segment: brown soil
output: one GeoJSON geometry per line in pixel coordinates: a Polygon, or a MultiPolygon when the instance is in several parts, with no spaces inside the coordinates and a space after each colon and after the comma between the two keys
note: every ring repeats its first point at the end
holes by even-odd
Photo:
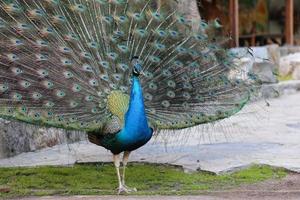
{"type": "Polygon", "coordinates": [[[212,192],[209,194],[210,196],[221,197],[224,199],[233,199],[231,200],[239,199],[252,200],[256,199],[263,200],[287,200],[291,199],[300,200],[300,174],[293,173],[288,175],[288,176],[281,180],[274,180],[266,181],[261,183],[250,185],[245,185],[236,189],[228,191],[212,192]]]}

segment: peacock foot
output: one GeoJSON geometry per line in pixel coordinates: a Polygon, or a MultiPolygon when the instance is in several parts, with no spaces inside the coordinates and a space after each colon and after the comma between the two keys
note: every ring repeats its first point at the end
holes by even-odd
{"type": "Polygon", "coordinates": [[[137,189],[135,188],[131,188],[125,185],[122,186],[125,188],[130,192],[137,192],[137,189]]]}
{"type": "Polygon", "coordinates": [[[118,194],[128,194],[133,192],[137,192],[137,189],[135,188],[130,188],[125,185],[121,185],[123,186],[119,186],[119,188],[117,188],[118,194]]]}

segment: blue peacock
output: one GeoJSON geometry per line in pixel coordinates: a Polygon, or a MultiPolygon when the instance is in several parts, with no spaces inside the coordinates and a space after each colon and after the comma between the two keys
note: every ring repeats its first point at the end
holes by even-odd
{"type": "Polygon", "coordinates": [[[260,83],[255,74],[244,72],[235,64],[236,54],[225,47],[230,38],[224,38],[221,33],[221,26],[216,20],[209,23],[189,19],[175,9],[158,3],[153,0],[0,0],[0,117],[9,120],[17,120],[35,125],[85,131],[91,142],[104,147],[112,152],[119,182],[118,193],[134,191],[125,185],[125,169],[130,152],[146,144],[156,132],[168,129],[182,129],[227,118],[241,110],[260,83]],[[123,163],[123,173],[120,172],[121,159],[123,163]],[[239,74],[244,74],[246,78],[237,78],[239,74]],[[119,157],[123,152],[123,159],[119,157]]]}

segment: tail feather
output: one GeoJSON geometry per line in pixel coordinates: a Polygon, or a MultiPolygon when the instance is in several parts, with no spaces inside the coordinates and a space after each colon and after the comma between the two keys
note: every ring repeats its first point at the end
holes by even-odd
{"type": "Polygon", "coordinates": [[[130,80],[132,69],[131,61],[133,57],[138,57],[143,69],[143,75],[140,79],[143,86],[146,109],[148,118],[152,126],[162,129],[170,129],[183,128],[227,117],[240,110],[249,99],[252,89],[249,84],[257,84],[258,81],[254,75],[248,76],[247,80],[239,80],[232,78],[231,74],[245,73],[234,64],[235,55],[230,52],[225,45],[229,38],[223,38],[220,33],[220,24],[216,21],[208,24],[204,22],[198,22],[198,29],[194,27],[195,22],[182,16],[177,10],[151,0],[5,0],[0,2],[0,89],[0,116],[4,118],[15,119],[34,124],[91,131],[101,129],[113,114],[106,102],[112,91],[121,91],[125,96],[129,94],[130,80]]]}

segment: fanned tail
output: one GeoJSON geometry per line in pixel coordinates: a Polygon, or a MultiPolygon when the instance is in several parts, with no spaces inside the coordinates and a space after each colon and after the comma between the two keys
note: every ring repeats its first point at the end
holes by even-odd
{"type": "Polygon", "coordinates": [[[256,85],[259,81],[254,74],[246,74],[247,79],[232,78],[231,74],[244,73],[234,62],[236,55],[227,49],[224,44],[229,40],[220,36],[220,24],[216,21],[209,24],[188,19],[176,10],[152,0],[4,0],[0,3],[0,114],[2,118],[15,119],[38,125],[59,127],[69,129],[93,131],[103,128],[115,113],[125,115],[131,81],[132,66],[130,61],[136,56],[143,67],[143,76],[140,77],[143,88],[147,115],[152,126],[161,129],[179,129],[228,117],[239,111],[249,99],[253,89],[250,84],[256,85]],[[116,102],[111,105],[107,103],[112,94],[120,94],[114,97],[116,102]]]}

